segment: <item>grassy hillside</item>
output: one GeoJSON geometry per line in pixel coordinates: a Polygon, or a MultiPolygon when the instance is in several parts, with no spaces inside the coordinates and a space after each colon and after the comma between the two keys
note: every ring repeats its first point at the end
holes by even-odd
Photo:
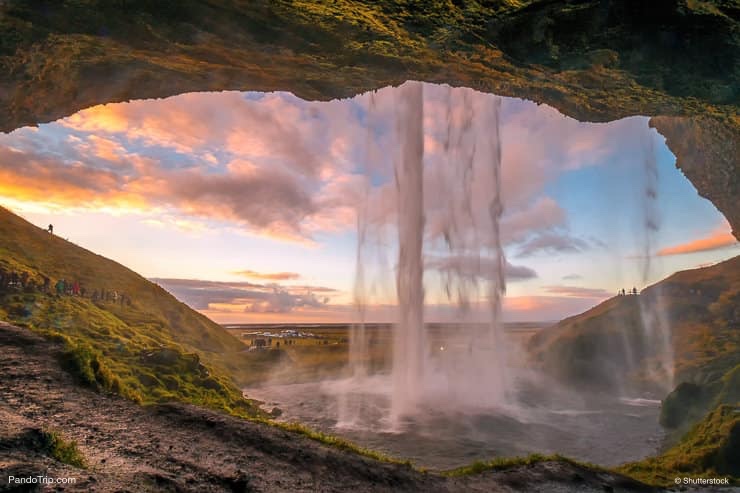
{"type": "Polygon", "coordinates": [[[226,373],[213,364],[215,360],[238,359],[242,344],[220,326],[186,306],[164,290],[121,265],[47,233],[0,207],[0,269],[27,277],[26,288],[12,287],[0,292],[0,318],[64,341],[68,349],[65,363],[87,384],[145,403],[177,399],[248,415],[258,414],[256,408],[241,396],[241,392],[226,373]],[[57,295],[54,286],[59,279],[79,283],[86,291],[85,296],[57,295]],[[125,295],[125,303],[93,297],[95,291],[115,291],[125,295]],[[51,292],[43,293],[43,277],[50,278],[51,292]]]}
{"type": "Polygon", "coordinates": [[[625,387],[649,388],[661,370],[657,357],[658,345],[647,337],[641,309],[664,315],[663,323],[669,328],[675,366],[675,383],[688,382],[703,385],[721,380],[725,374],[740,364],[740,256],[710,267],[679,272],[656,284],[647,288],[638,296],[614,297],[579,315],[568,318],[532,338],[529,348],[534,360],[549,373],[575,386],[611,390],[625,387]]]}
{"type": "Polygon", "coordinates": [[[679,272],[648,288],[638,296],[615,297],[582,314],[566,319],[532,338],[529,348],[535,361],[549,373],[574,386],[617,392],[626,386],[639,389],[651,388],[650,376],[655,375],[656,349],[645,339],[640,312],[641,304],[661,306],[671,332],[671,343],[675,365],[675,387],[663,400],[660,422],[671,431],[673,446],[657,456],[620,467],[620,471],[649,483],[667,485],[677,476],[706,477],[740,476],[740,327],[740,256],[710,267],[679,272]]]}
{"type": "Polygon", "coordinates": [[[674,477],[709,478],[732,477],[736,485],[740,476],[740,406],[723,405],[716,408],[693,427],[679,443],[658,456],[619,467],[618,471],[640,479],[651,484],[658,484],[667,486],[674,485],[674,477]]]}

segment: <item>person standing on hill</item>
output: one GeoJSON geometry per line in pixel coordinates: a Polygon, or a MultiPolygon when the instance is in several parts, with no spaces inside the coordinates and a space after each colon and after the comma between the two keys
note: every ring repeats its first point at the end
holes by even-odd
{"type": "Polygon", "coordinates": [[[48,233],[53,235],[53,225],[51,224],[49,224],[47,229],[48,233]]]}
{"type": "Polygon", "coordinates": [[[62,295],[64,294],[65,290],[65,280],[63,279],[59,279],[55,286],[57,295],[61,296],[62,295]]]}
{"type": "Polygon", "coordinates": [[[49,294],[50,286],[50,280],[48,276],[42,275],[43,286],[42,289],[43,293],[48,294],[49,294]]]}

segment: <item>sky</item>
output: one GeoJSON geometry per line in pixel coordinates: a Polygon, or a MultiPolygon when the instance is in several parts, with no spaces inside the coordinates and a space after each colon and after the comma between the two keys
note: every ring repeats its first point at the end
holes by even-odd
{"type": "MultiPolygon", "coordinates": [[[[51,223],[57,235],[120,262],[163,286],[189,305],[221,323],[297,322],[347,322],[357,320],[357,301],[362,300],[367,321],[394,320],[397,201],[394,169],[401,147],[397,129],[402,101],[397,88],[387,88],[344,100],[306,102],[288,93],[193,93],[162,99],[96,106],[55,122],[0,135],[0,203],[42,228],[51,223]],[[366,226],[361,248],[363,291],[357,290],[358,224],[366,226]]],[[[543,104],[424,83],[423,96],[426,320],[456,320],[461,316],[456,296],[447,297],[445,281],[452,265],[460,280],[475,280],[471,298],[477,311],[485,302],[486,266],[498,238],[506,255],[504,319],[511,321],[555,320],[584,311],[622,289],[649,285],[676,271],[718,262],[740,253],[727,221],[675,167],[675,158],[645,117],[633,117],[605,124],[580,123],[543,104]],[[504,206],[497,235],[487,207],[498,188],[504,206]],[[445,250],[443,237],[455,236],[456,250],[445,250]]]]}

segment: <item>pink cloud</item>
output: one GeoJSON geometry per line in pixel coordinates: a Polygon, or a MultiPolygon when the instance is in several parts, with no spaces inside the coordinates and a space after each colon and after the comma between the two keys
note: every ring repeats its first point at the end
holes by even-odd
{"type": "Polygon", "coordinates": [[[590,288],[571,286],[545,286],[545,291],[556,295],[577,298],[584,298],[605,299],[611,297],[612,293],[600,288],[590,288]]]}
{"type": "Polygon", "coordinates": [[[713,232],[707,236],[669,247],[661,249],[657,252],[657,256],[664,256],[679,255],[691,253],[715,250],[738,244],[738,242],[734,235],[725,228],[729,228],[729,225],[713,232]]]}
{"type": "Polygon", "coordinates": [[[300,274],[293,272],[279,272],[265,273],[247,269],[248,270],[236,271],[234,274],[253,279],[275,281],[283,281],[296,280],[301,278],[300,274]]]}
{"type": "MultiPolygon", "coordinates": [[[[346,101],[306,102],[283,92],[257,96],[231,92],[213,94],[191,93],[165,99],[96,106],[51,125],[70,132],[68,142],[60,143],[40,132],[15,132],[0,140],[8,144],[5,151],[26,154],[27,167],[2,168],[5,196],[94,208],[101,204],[137,206],[143,210],[157,209],[189,219],[226,221],[255,234],[307,242],[319,233],[352,230],[356,225],[357,210],[367,203],[370,224],[394,224],[395,190],[393,183],[393,118],[398,91],[387,88],[346,101]]],[[[566,212],[543,192],[545,184],[564,171],[593,164],[638,127],[632,120],[603,125],[586,125],[561,116],[553,109],[508,99],[503,104],[501,134],[503,145],[502,189],[505,206],[500,235],[506,245],[554,230],[567,234],[566,212]]],[[[471,110],[490,118],[485,109],[498,103],[490,95],[443,86],[425,85],[425,141],[427,145],[426,207],[427,237],[432,242],[442,237],[451,219],[462,228],[476,228],[485,235],[491,188],[490,163],[493,147],[489,121],[469,135],[447,135],[448,121],[460,123],[471,110]],[[460,183],[453,163],[466,158],[474,143],[478,153],[471,157],[475,175],[469,190],[450,190],[450,183],[460,183]],[[467,196],[475,216],[464,218],[467,196]],[[444,155],[445,146],[456,148],[449,161],[444,155]],[[446,102],[454,101],[450,112],[446,102]]]]}

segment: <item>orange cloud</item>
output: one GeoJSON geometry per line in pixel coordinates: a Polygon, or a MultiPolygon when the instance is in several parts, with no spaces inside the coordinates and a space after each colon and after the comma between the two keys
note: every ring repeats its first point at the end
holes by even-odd
{"type": "Polygon", "coordinates": [[[732,233],[724,231],[716,231],[709,236],[674,246],[661,249],[657,253],[658,256],[663,256],[678,255],[713,250],[736,244],[737,240],[732,233]]]}
{"type": "Polygon", "coordinates": [[[253,279],[273,281],[280,281],[297,280],[301,278],[300,274],[292,272],[263,273],[252,270],[243,270],[239,271],[233,272],[234,274],[253,279]]]}
{"type": "Polygon", "coordinates": [[[577,298],[585,298],[604,299],[609,297],[613,294],[603,289],[597,288],[590,288],[571,286],[566,286],[558,285],[556,286],[547,286],[544,288],[546,292],[561,296],[577,298]]]}

